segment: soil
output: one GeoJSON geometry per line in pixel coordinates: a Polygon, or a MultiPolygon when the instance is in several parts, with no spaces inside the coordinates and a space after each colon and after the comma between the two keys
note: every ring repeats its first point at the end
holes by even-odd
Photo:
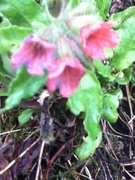
{"type": "MultiPolygon", "coordinates": [[[[97,149],[93,156],[84,161],[79,161],[74,153],[77,146],[81,144],[81,137],[85,136],[85,134],[82,125],[83,115],[77,116],[73,115],[66,107],[66,100],[60,97],[57,92],[53,97],[47,97],[44,101],[43,106],[39,106],[37,102],[38,96],[22,103],[20,107],[11,111],[1,115],[0,126],[1,130],[0,135],[0,171],[9,165],[12,165],[7,171],[0,176],[0,180],[15,180],[13,179],[22,180],[35,180],[36,178],[37,169],[39,168],[39,179],[47,180],[122,180],[135,179],[135,130],[134,119],[135,109],[135,96],[134,92],[135,88],[132,84],[122,87],[124,96],[120,102],[119,115],[119,119],[115,124],[111,124],[101,119],[101,126],[103,133],[103,141],[97,149]],[[19,113],[26,107],[33,107],[35,111],[29,122],[24,126],[19,126],[17,119],[19,113]],[[38,166],[38,162],[41,158],[41,167],[38,166]],[[43,153],[42,153],[40,158],[39,154],[41,153],[42,147],[44,147],[43,153]],[[43,139],[47,142],[44,144],[42,140],[43,139]]],[[[113,0],[111,5],[110,14],[126,9],[127,7],[135,5],[134,0],[113,0]]],[[[4,101],[2,97],[1,100],[2,105],[4,101]]]]}

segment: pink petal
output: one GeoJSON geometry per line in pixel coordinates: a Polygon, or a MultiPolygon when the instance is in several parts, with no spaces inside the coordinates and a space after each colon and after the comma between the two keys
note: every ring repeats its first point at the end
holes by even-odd
{"type": "Polygon", "coordinates": [[[64,73],[63,82],[61,85],[60,92],[63,97],[68,97],[72,95],[75,91],[77,88],[82,76],[82,73],[80,73],[76,70],[74,69],[66,68],[64,73]]]}
{"type": "Polygon", "coordinates": [[[49,71],[49,73],[47,81],[47,87],[50,92],[52,92],[58,89],[60,90],[60,94],[64,97],[68,97],[72,95],[76,89],[81,79],[85,72],[85,70],[81,64],[78,60],[72,57],[68,56],[64,57],[66,58],[61,59],[59,58],[55,63],[54,69],[51,69],[51,71],[49,71]]]}
{"type": "Polygon", "coordinates": [[[88,25],[83,27],[80,32],[81,43],[84,51],[87,54],[92,58],[95,59],[101,59],[101,60],[105,59],[104,50],[106,48],[113,48],[117,45],[119,40],[118,35],[112,28],[113,25],[111,23],[103,22],[102,24],[98,25],[88,25]]]}
{"type": "Polygon", "coordinates": [[[32,36],[28,36],[23,42],[21,46],[16,52],[12,54],[11,61],[14,68],[15,69],[16,69],[22,65],[25,65],[27,68],[28,73],[35,75],[43,75],[44,73],[44,69],[45,69],[51,64],[53,60],[53,56],[54,50],[55,48],[53,44],[51,44],[45,40],[41,38],[34,35],[32,36]]]}

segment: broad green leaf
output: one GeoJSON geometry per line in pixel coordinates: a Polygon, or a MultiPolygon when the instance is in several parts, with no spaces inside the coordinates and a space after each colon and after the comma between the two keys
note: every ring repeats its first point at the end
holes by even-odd
{"type": "Polygon", "coordinates": [[[107,92],[108,93],[117,97],[119,100],[123,98],[123,94],[121,89],[117,88],[119,89],[112,89],[107,92]]]}
{"type": "Polygon", "coordinates": [[[31,25],[19,14],[19,13],[14,7],[9,4],[4,0],[0,0],[0,13],[1,11],[3,15],[4,13],[5,18],[6,16],[7,18],[10,22],[11,23],[14,25],[27,26],[31,25]]]}
{"type": "Polygon", "coordinates": [[[110,0],[95,0],[97,4],[98,9],[100,13],[103,18],[104,19],[105,19],[107,15],[109,12],[109,11],[111,4],[112,1],[110,0]]]}
{"type": "Polygon", "coordinates": [[[117,30],[117,31],[119,35],[120,40],[119,44],[114,50],[114,56],[111,63],[112,67],[113,67],[118,70],[123,70],[129,68],[129,67],[135,60],[135,17],[132,17],[127,20],[122,24],[120,29],[117,30]]]}
{"type": "Polygon", "coordinates": [[[11,76],[8,74],[7,73],[4,68],[3,65],[3,63],[1,59],[0,60],[0,83],[1,81],[4,85],[8,86],[10,84],[11,80],[11,76]]]}
{"type": "Polygon", "coordinates": [[[7,110],[8,110],[20,104],[20,102],[24,99],[30,98],[31,97],[36,93],[44,86],[46,80],[47,74],[46,76],[46,72],[44,76],[33,76],[27,73],[25,67],[21,67],[18,72],[16,76],[12,82],[11,83],[9,88],[8,97],[6,100],[5,106],[3,110],[1,110],[1,112],[7,110]]]}
{"type": "Polygon", "coordinates": [[[100,75],[108,81],[112,81],[116,78],[115,77],[112,73],[112,67],[108,65],[104,65],[101,61],[97,60],[96,59],[93,63],[99,75],[100,75]]]}
{"type": "Polygon", "coordinates": [[[1,54],[1,58],[3,62],[3,65],[4,69],[7,73],[8,74],[12,77],[10,78],[13,78],[15,74],[15,72],[13,70],[10,59],[6,53],[5,54],[1,54]]]}
{"type": "Polygon", "coordinates": [[[33,110],[31,109],[27,109],[25,110],[19,115],[18,120],[20,125],[23,125],[28,122],[33,112],[33,110]]]}
{"type": "Polygon", "coordinates": [[[10,20],[9,22],[8,18],[6,18],[1,12],[0,15],[0,28],[3,27],[11,25],[10,20]]]}
{"type": "Polygon", "coordinates": [[[11,50],[15,47],[13,46],[18,46],[19,43],[20,45],[20,43],[25,37],[31,33],[32,33],[32,30],[31,29],[17,26],[13,25],[15,26],[11,26],[5,27],[0,28],[0,53],[4,53],[9,51],[13,51],[11,50]]]}
{"type": "Polygon", "coordinates": [[[99,83],[94,73],[89,71],[87,71],[86,75],[83,77],[77,90],[74,94],[74,95],[69,98],[67,104],[70,109],[73,113],[77,115],[81,112],[84,112],[86,116],[84,122],[84,127],[88,135],[81,146],[76,151],[78,156],[81,160],[85,159],[92,154],[97,146],[96,145],[100,142],[97,140],[102,138],[98,138],[99,134],[101,133],[99,123],[101,115],[102,110],[103,96],[101,88],[99,83]],[[90,148],[91,144],[93,146],[90,148]]]}
{"type": "Polygon", "coordinates": [[[94,139],[89,136],[87,136],[84,140],[83,144],[78,148],[76,150],[76,154],[79,156],[80,160],[84,160],[94,153],[96,148],[97,148],[102,140],[102,133],[99,128],[99,132],[97,133],[97,137],[98,138],[94,139]]]}
{"type": "Polygon", "coordinates": [[[125,85],[129,83],[131,79],[132,75],[132,69],[130,68],[128,69],[127,69],[123,72],[119,72],[116,77],[116,79],[115,79],[118,84],[125,85]]]}
{"type": "Polygon", "coordinates": [[[112,91],[107,93],[104,95],[103,108],[103,112],[102,117],[106,120],[112,123],[116,122],[118,118],[118,114],[117,110],[119,106],[119,99],[123,98],[122,97],[122,93],[120,89],[116,90],[112,90],[112,91]]]}
{"type": "Polygon", "coordinates": [[[25,20],[31,24],[31,23],[35,24],[34,23],[42,22],[40,23],[48,21],[45,13],[42,7],[37,3],[36,2],[35,0],[25,0],[27,1],[21,0],[5,0],[5,2],[11,6],[12,9],[12,7],[16,9],[16,10],[25,20]]]}
{"type": "Polygon", "coordinates": [[[131,18],[135,18],[135,7],[133,6],[134,7],[130,7],[123,11],[116,13],[112,14],[109,19],[110,22],[115,22],[115,28],[118,29],[122,26],[121,25],[131,18]]]}

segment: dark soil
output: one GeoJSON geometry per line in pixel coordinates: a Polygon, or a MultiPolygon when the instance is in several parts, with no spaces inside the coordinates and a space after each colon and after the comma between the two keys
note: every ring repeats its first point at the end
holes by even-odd
{"type": "MultiPolygon", "coordinates": [[[[135,176],[135,130],[134,118],[135,110],[135,96],[134,91],[135,87],[131,85],[123,87],[124,98],[120,101],[119,116],[117,123],[111,124],[101,119],[101,126],[103,133],[103,141],[92,157],[82,162],[78,160],[74,153],[76,147],[82,143],[80,137],[86,136],[82,126],[83,115],[76,117],[66,108],[66,100],[62,98],[56,93],[53,97],[49,97],[44,100],[43,106],[39,106],[37,102],[38,96],[28,101],[23,102],[19,108],[1,115],[0,123],[0,171],[11,162],[15,163],[8,170],[0,176],[0,180],[15,180],[13,179],[22,180],[35,180],[38,164],[39,156],[43,142],[39,137],[47,141],[46,142],[42,155],[41,168],[39,173],[40,175],[39,179],[48,180],[83,180],[87,179],[94,180],[124,180],[133,179],[135,176]],[[18,114],[26,107],[30,107],[35,108],[35,112],[27,125],[20,127],[17,123],[18,114]]],[[[135,5],[134,0],[113,0],[111,5],[110,14],[126,9],[127,7],[135,5]]],[[[3,99],[1,99],[1,103],[3,103],[3,99]]]]}

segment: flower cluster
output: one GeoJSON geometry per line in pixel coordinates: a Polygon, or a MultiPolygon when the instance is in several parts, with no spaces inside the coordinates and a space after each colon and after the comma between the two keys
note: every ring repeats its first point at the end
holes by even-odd
{"type": "MultiPolygon", "coordinates": [[[[59,88],[60,94],[64,97],[69,97],[74,93],[78,86],[81,79],[85,72],[85,68],[80,62],[79,58],[77,58],[74,54],[66,52],[62,55],[59,52],[57,58],[55,54],[57,50],[56,45],[55,45],[47,40],[37,36],[38,35],[29,35],[23,42],[21,46],[17,51],[12,54],[11,61],[15,70],[22,65],[26,66],[29,74],[41,76],[44,74],[44,70],[48,71],[47,87],[50,92],[52,92],[59,88]]],[[[105,59],[104,50],[106,48],[114,48],[118,43],[118,36],[116,32],[112,28],[112,24],[106,23],[108,22],[104,22],[100,24],[90,25],[86,25],[80,29],[80,42],[82,49],[90,58],[102,60],[105,59]]],[[[72,52],[72,49],[69,42],[69,48],[72,52]]],[[[68,38],[68,43],[70,40],[68,38]]]]}

